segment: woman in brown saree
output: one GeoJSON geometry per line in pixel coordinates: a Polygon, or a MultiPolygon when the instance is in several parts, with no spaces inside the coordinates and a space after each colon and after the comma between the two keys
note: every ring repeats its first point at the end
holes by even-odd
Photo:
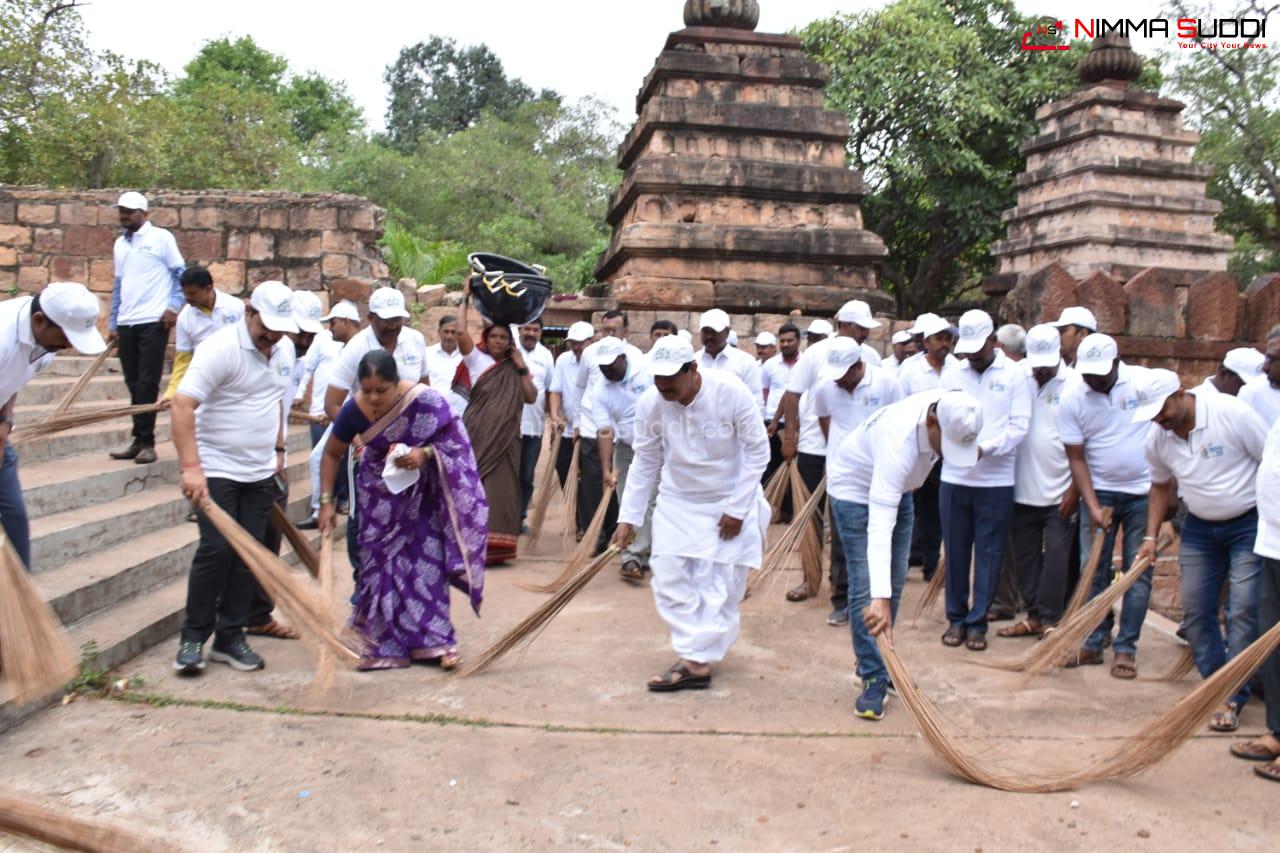
{"type": "Polygon", "coordinates": [[[537,391],[527,367],[507,327],[499,325],[485,325],[478,345],[469,336],[468,307],[464,302],[459,323],[458,345],[463,357],[458,369],[453,391],[468,400],[463,420],[476,456],[483,485],[490,507],[486,565],[493,566],[516,558],[520,528],[521,491],[519,477],[520,443],[520,421],[523,404],[536,402],[537,391]]]}

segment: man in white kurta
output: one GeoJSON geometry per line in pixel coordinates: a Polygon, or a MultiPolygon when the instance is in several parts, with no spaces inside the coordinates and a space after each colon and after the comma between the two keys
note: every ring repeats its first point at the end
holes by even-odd
{"type": "Polygon", "coordinates": [[[670,628],[672,643],[679,660],[663,674],[648,681],[648,689],[661,692],[710,686],[712,665],[722,660],[739,634],[739,604],[744,596],[749,569],[760,567],[769,512],[759,480],[769,459],[768,441],[756,401],[739,378],[723,371],[699,372],[691,346],[677,335],[659,340],[649,355],[655,386],[639,397],[634,422],[634,457],[623,496],[614,545],[626,547],[643,521],[651,493],[659,488],[653,515],[652,586],[657,609],[670,628]]]}

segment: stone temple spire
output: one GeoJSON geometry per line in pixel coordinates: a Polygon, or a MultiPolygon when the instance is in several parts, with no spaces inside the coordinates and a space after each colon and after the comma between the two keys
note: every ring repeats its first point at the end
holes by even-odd
{"type": "Polygon", "coordinates": [[[718,27],[753,31],[758,23],[760,11],[758,0],[686,0],[684,8],[684,22],[687,27],[718,27]]]}
{"type": "Polygon", "coordinates": [[[1141,57],[1133,51],[1128,38],[1115,35],[1107,35],[1095,39],[1088,54],[1079,63],[1077,71],[1080,80],[1085,86],[1107,83],[1120,88],[1127,88],[1140,76],[1143,66],[1141,57]]]}

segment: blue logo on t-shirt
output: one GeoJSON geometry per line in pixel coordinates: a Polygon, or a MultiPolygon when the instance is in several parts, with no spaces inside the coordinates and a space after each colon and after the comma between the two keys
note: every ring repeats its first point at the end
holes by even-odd
{"type": "Polygon", "coordinates": [[[1204,459],[1214,458],[1222,458],[1225,454],[1225,449],[1223,445],[1219,444],[1210,444],[1202,449],[1201,454],[1204,459]]]}

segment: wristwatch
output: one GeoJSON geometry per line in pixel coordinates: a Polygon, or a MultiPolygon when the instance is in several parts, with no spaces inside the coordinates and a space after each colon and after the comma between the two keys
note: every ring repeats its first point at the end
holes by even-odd
{"type": "Polygon", "coordinates": [[[520,376],[529,376],[530,371],[527,367],[517,368],[517,374],[520,376]]]}

